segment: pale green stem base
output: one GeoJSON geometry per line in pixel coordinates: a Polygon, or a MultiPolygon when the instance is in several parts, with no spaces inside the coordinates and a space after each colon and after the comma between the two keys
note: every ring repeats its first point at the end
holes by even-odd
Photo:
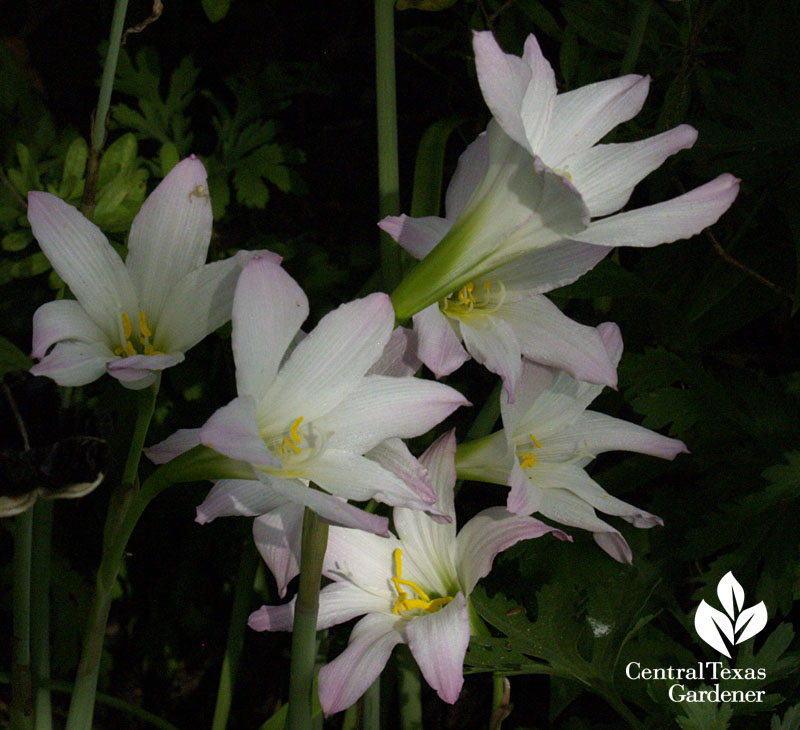
{"type": "Polygon", "coordinates": [[[49,500],[39,500],[34,507],[34,517],[32,551],[31,588],[31,662],[34,693],[35,723],[36,730],[52,730],[52,713],[49,683],[50,679],[50,563],[53,514],[54,503],[49,500]]]}
{"type": "Polygon", "coordinates": [[[31,558],[33,523],[33,509],[29,509],[15,517],[14,552],[12,567],[13,575],[13,626],[12,649],[12,688],[10,718],[10,730],[33,730],[34,724],[31,669],[30,634],[30,606],[31,558]]]}
{"type": "Polygon", "coordinates": [[[303,523],[300,574],[300,581],[295,605],[290,664],[289,708],[287,719],[287,730],[310,730],[312,715],[312,695],[316,650],[316,628],[319,606],[319,596],[322,568],[328,537],[328,525],[320,520],[314,512],[306,508],[303,523]]]}

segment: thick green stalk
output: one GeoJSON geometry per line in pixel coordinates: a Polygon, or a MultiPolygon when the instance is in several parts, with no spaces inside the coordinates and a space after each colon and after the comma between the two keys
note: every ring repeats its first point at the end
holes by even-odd
{"type": "Polygon", "coordinates": [[[128,0],[116,0],[110,30],[108,47],[104,64],[97,106],[94,115],[89,158],[87,163],[86,182],[81,207],[84,213],[91,213],[94,207],[94,198],[98,175],[100,154],[105,143],[106,131],[106,122],[109,111],[111,95],[113,88],[128,2],[128,0]]]}
{"type": "Polygon", "coordinates": [[[113,491],[109,505],[104,532],[103,553],[97,575],[95,592],[89,614],[81,657],[76,676],[75,685],[65,730],[89,730],[92,726],[96,690],[106,628],[114,589],[119,572],[129,532],[125,534],[124,528],[129,522],[129,516],[138,497],[138,467],[145,438],[154,410],[159,383],[157,379],[152,386],[137,392],[137,416],[124,469],[122,481],[113,491]],[[124,534],[124,541],[120,547],[120,538],[124,534]]]}
{"type": "Polygon", "coordinates": [[[310,730],[312,715],[312,695],[316,650],[316,628],[319,606],[319,597],[322,567],[328,538],[328,525],[320,520],[314,512],[306,508],[303,521],[301,551],[300,578],[294,613],[290,666],[289,706],[287,722],[287,730],[310,730]]]}
{"type": "MultiPolygon", "coordinates": [[[[379,218],[399,214],[400,210],[395,63],[394,0],[375,0],[376,87],[379,191],[379,218]]],[[[388,234],[380,232],[381,267],[384,289],[388,291],[394,289],[402,278],[401,250],[388,234]]]]}
{"type": "Polygon", "coordinates": [[[13,626],[12,649],[12,687],[10,721],[10,730],[33,730],[34,722],[31,673],[30,624],[31,555],[33,523],[33,508],[19,514],[15,519],[13,570],[13,626]]]}
{"type": "Polygon", "coordinates": [[[212,725],[212,730],[225,730],[228,722],[235,682],[244,641],[244,636],[256,572],[259,564],[259,556],[254,546],[251,534],[249,532],[243,543],[228,632],[227,643],[219,680],[216,703],[212,725]]]}
{"type": "Polygon", "coordinates": [[[421,695],[422,686],[420,676],[420,671],[407,646],[400,645],[396,654],[398,673],[399,709],[400,730],[423,730],[421,695]]]}
{"type": "Polygon", "coordinates": [[[381,726],[380,719],[380,674],[365,693],[362,700],[363,706],[362,726],[363,730],[380,730],[381,726]]]}
{"type": "Polygon", "coordinates": [[[33,684],[36,730],[52,730],[52,714],[49,684],[50,676],[50,652],[49,648],[50,630],[50,564],[53,511],[53,502],[49,500],[39,500],[34,507],[34,517],[32,545],[31,592],[31,660],[33,684]]]}

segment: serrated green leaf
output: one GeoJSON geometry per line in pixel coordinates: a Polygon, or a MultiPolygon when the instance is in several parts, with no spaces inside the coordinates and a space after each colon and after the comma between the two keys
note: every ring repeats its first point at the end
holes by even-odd
{"type": "MultiPolygon", "coordinates": [[[[676,717],[677,724],[684,730],[727,730],[730,725],[730,721],[733,715],[733,710],[729,704],[723,703],[718,706],[715,702],[703,701],[705,702],[681,702],[680,706],[686,715],[676,717]]],[[[702,684],[701,689],[711,689],[702,684]]]]}
{"type": "Polygon", "coordinates": [[[100,162],[98,178],[98,190],[102,190],[122,174],[130,175],[134,172],[138,146],[135,136],[131,133],[126,133],[109,146],[103,154],[100,162]]]}
{"type": "Polygon", "coordinates": [[[33,364],[33,360],[9,340],[4,337],[0,336],[0,379],[9,372],[20,370],[28,370],[33,364]]]}
{"type": "Polygon", "coordinates": [[[553,674],[552,668],[546,663],[533,661],[518,650],[510,638],[472,636],[465,659],[465,672],[499,672],[505,675],[532,674],[553,674]]]}
{"type": "Polygon", "coordinates": [[[787,710],[782,720],[777,715],[772,718],[770,726],[770,730],[800,730],[800,704],[797,704],[787,710]]]}
{"type": "Polygon", "coordinates": [[[202,6],[206,15],[212,23],[220,22],[227,14],[229,12],[231,0],[202,0],[202,6]]]}

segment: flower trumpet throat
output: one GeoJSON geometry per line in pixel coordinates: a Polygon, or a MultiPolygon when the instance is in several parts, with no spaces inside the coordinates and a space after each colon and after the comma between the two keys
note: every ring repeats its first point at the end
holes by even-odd
{"type": "Polygon", "coordinates": [[[506,298],[506,289],[502,281],[487,280],[477,287],[473,281],[468,283],[455,293],[451,293],[440,301],[440,309],[446,316],[456,319],[466,319],[477,316],[493,314],[502,306],[506,298]]]}
{"type": "Polygon", "coordinates": [[[398,547],[393,553],[395,572],[395,576],[391,579],[398,596],[393,608],[393,612],[401,616],[403,611],[411,611],[415,609],[420,609],[429,613],[434,613],[453,600],[452,596],[430,599],[423,589],[415,583],[402,578],[402,550],[398,547]],[[402,588],[407,587],[413,590],[418,597],[413,599],[402,588]]]}
{"type": "Polygon", "coordinates": [[[147,356],[160,354],[164,354],[164,352],[155,348],[151,342],[153,334],[148,325],[145,311],[141,310],[138,317],[139,341],[141,348],[141,352],[134,346],[131,340],[133,333],[133,328],[131,320],[127,312],[122,312],[121,317],[122,331],[122,335],[121,339],[123,344],[114,349],[114,354],[123,357],[134,356],[138,354],[143,354],[147,356]]]}

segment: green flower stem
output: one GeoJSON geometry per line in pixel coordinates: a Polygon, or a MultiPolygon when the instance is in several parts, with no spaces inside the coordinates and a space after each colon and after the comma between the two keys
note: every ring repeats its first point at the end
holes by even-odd
{"type": "Polygon", "coordinates": [[[110,30],[108,47],[104,64],[98,100],[93,122],[90,151],[86,173],[86,182],[81,207],[84,213],[92,213],[94,206],[94,198],[99,170],[99,157],[105,142],[106,132],[106,122],[109,111],[111,95],[115,78],[121,41],[128,4],[128,0],[116,0],[110,30]]]}
{"type": "Polygon", "coordinates": [[[31,673],[30,622],[31,557],[33,524],[33,509],[29,509],[15,517],[13,572],[12,692],[11,699],[10,724],[11,730],[33,730],[34,722],[31,673]]]}
{"type": "Polygon", "coordinates": [[[36,730],[52,730],[52,716],[50,690],[48,685],[50,678],[50,649],[49,645],[50,629],[50,564],[53,512],[53,502],[49,500],[38,500],[34,507],[32,545],[31,592],[30,614],[31,618],[31,661],[34,697],[35,723],[36,730]]]}
{"type": "Polygon", "coordinates": [[[306,508],[303,521],[301,550],[300,581],[295,606],[290,665],[289,708],[287,730],[307,730],[311,727],[312,709],[312,694],[316,648],[316,628],[319,606],[319,596],[322,568],[328,537],[328,525],[320,520],[314,512],[306,508]]]}
{"type": "Polygon", "coordinates": [[[248,532],[243,544],[228,632],[226,649],[220,674],[216,703],[212,724],[212,730],[224,730],[227,726],[235,683],[244,641],[245,630],[255,577],[259,563],[259,555],[255,548],[251,534],[248,532]]]}
{"type": "Polygon", "coordinates": [[[380,730],[381,726],[380,719],[380,674],[365,692],[362,700],[363,704],[362,726],[363,730],[380,730]]]}
{"type": "MultiPolygon", "coordinates": [[[[395,63],[394,0],[375,0],[376,91],[377,111],[379,210],[380,217],[399,214],[400,210],[395,63]]],[[[381,267],[384,289],[388,291],[396,287],[402,277],[402,262],[400,249],[387,233],[380,232],[381,267]]]]}
{"type": "Polygon", "coordinates": [[[398,647],[397,656],[399,703],[399,721],[401,730],[423,730],[421,695],[422,686],[420,676],[420,671],[407,646],[403,645],[398,647]]]}
{"type": "MultiPolygon", "coordinates": [[[[106,627],[114,589],[130,532],[124,533],[139,496],[137,473],[146,434],[153,414],[159,383],[157,379],[153,385],[137,393],[137,416],[121,482],[112,494],[105,523],[102,559],[97,574],[95,592],[89,614],[82,653],[77,672],[73,694],[65,730],[87,730],[92,727],[95,697],[106,627]]],[[[140,511],[129,528],[132,529],[140,511]]]]}

